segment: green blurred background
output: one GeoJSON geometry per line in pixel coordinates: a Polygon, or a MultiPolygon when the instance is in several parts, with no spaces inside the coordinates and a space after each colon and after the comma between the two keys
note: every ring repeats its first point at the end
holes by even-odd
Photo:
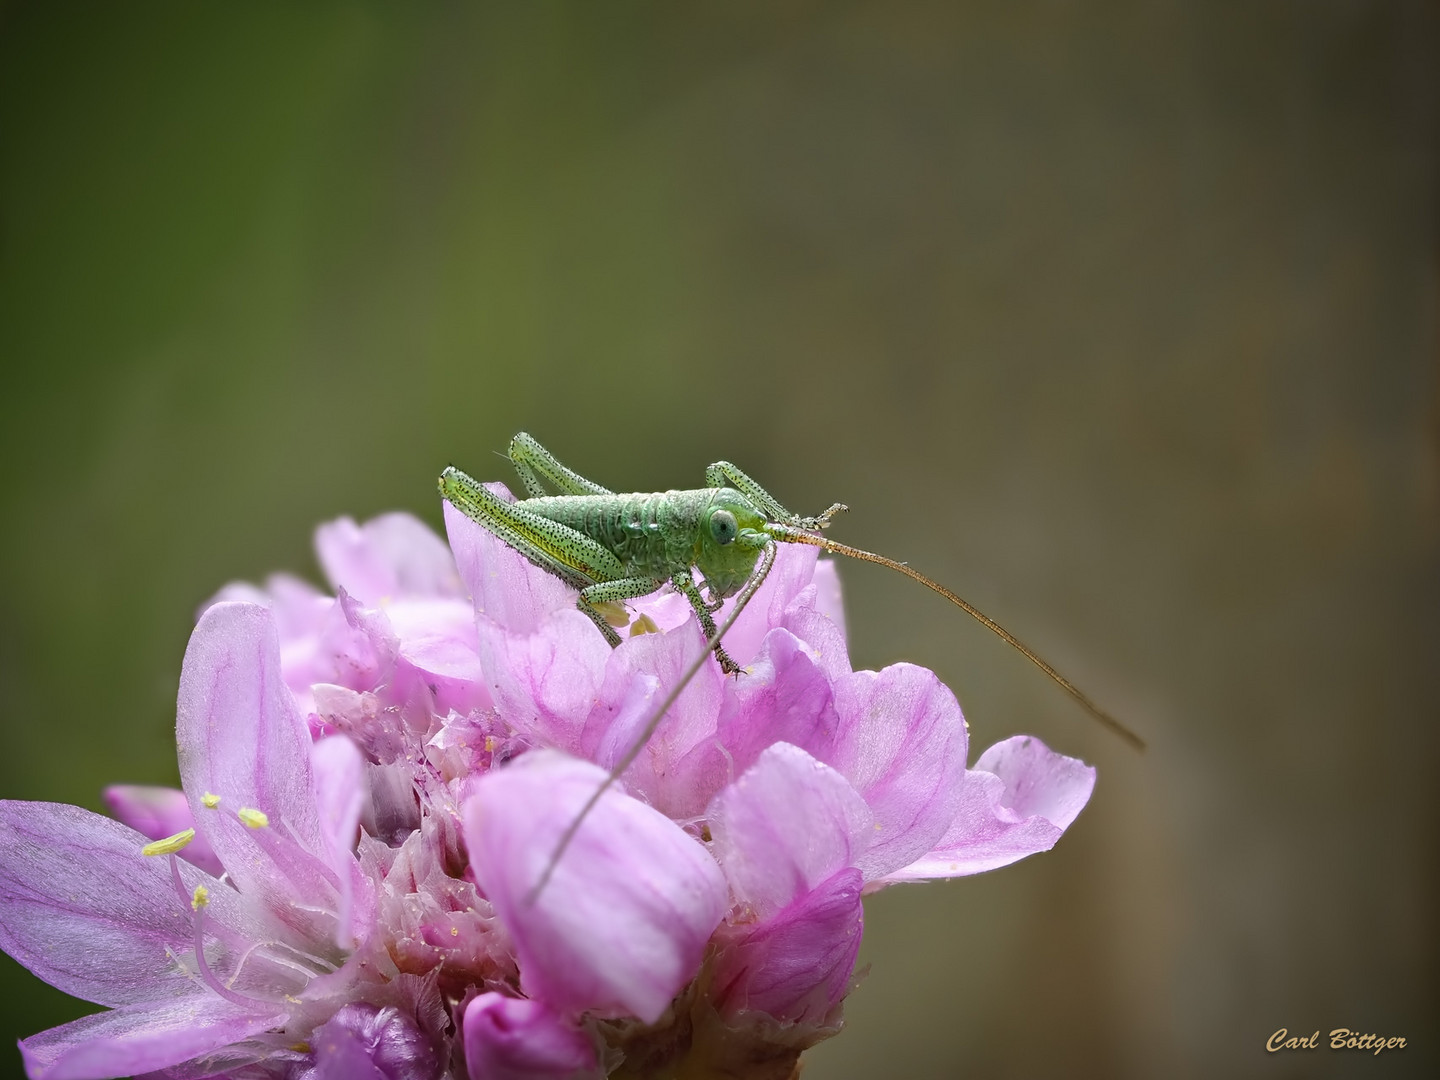
{"type": "MultiPolygon", "coordinates": [[[[511,478],[497,451],[524,428],[585,474],[620,490],[696,486],[708,461],[733,458],[798,510],[849,502],[835,536],[913,562],[1007,624],[1152,742],[1143,758],[1097,728],[1026,663],[933,595],[874,566],[843,568],[856,666],[910,659],[935,668],[963,701],[977,748],[1021,730],[1099,765],[1095,800],[1055,851],[990,876],[888,891],[867,901],[866,981],[850,1000],[848,1031],[809,1054],[806,1078],[1436,1075],[1437,615],[1436,199],[1440,18],[1429,3],[826,4],[5,4],[0,10],[0,353],[4,369],[0,546],[0,793],[91,806],[108,781],[173,782],[174,686],[195,606],[225,582],[286,568],[317,576],[309,536],[320,520],[406,508],[439,526],[434,475],[451,461],[484,478],[511,478]],[[1406,1035],[1406,1051],[1268,1055],[1262,1044],[1279,1027],[1406,1035]]],[[[86,1011],[3,960],[4,1026],[17,1037],[86,1011]]]]}

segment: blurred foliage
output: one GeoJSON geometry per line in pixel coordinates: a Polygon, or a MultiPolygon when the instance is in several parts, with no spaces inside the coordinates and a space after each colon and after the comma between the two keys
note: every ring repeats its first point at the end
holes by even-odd
{"type": "MultiPolygon", "coordinates": [[[[173,782],[172,702],[194,608],[227,580],[315,569],[308,538],[317,521],[405,507],[440,525],[433,478],[445,463],[509,480],[496,451],[525,428],[584,473],[621,490],[696,485],[707,461],[732,458],[798,510],[850,503],[836,536],[913,562],[1006,623],[1153,742],[1143,760],[1098,731],[1023,662],[922,589],[872,567],[844,567],[854,661],[872,667],[905,658],[934,667],[960,694],[979,747],[1020,729],[1100,764],[1096,800],[1055,852],[996,875],[879,895],[867,904],[867,979],[850,1001],[851,1030],[812,1054],[806,1077],[1345,1075],[1364,1054],[1277,1060],[1262,1045],[1274,1029],[1348,1027],[1411,1037],[1390,1071],[1435,1068],[1435,955],[1436,347],[1437,12],[1425,3],[787,3],[759,4],[19,4],[0,8],[0,356],[5,359],[0,564],[1,793],[91,806],[107,781],[173,782]]],[[[5,1020],[17,1037],[83,1012],[5,961],[5,1020]]]]}

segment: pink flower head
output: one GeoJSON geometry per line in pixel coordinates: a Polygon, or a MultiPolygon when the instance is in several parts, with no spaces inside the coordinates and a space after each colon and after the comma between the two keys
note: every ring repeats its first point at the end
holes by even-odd
{"type": "Polygon", "coordinates": [[[262,590],[232,585],[201,616],[185,656],[176,721],[183,792],[116,786],[106,796],[120,823],[67,806],[0,802],[0,945],[50,983],[110,1010],[25,1040],[21,1049],[30,1076],[407,1080],[601,1077],[624,1061],[635,1075],[737,1074],[760,1065],[786,1076],[804,1048],[837,1032],[863,928],[862,895],[898,882],[982,872],[1051,847],[1089,799],[1095,771],[1024,736],[1002,741],[967,768],[967,729],[955,698],[930,671],[908,664],[858,673],[850,668],[835,570],[809,547],[782,545],[770,574],[724,642],[745,672],[732,678],[705,662],[616,783],[605,783],[705,644],[687,600],[668,591],[633,602],[630,634],[613,650],[579,610],[570,588],[446,505],[451,549],[407,515],[322,526],[316,542],[335,597],[279,575],[262,590]]]}
{"type": "Polygon", "coordinates": [[[421,684],[428,689],[439,712],[487,704],[481,684],[472,610],[446,545],[422,523],[408,514],[390,513],[359,526],[347,517],[319,527],[315,537],[316,554],[337,596],[332,597],[289,575],[273,574],[264,590],[242,583],[226,586],[210,603],[231,599],[262,603],[272,609],[280,636],[283,677],[314,726],[323,726],[324,717],[316,713],[314,688],[319,684],[366,692],[384,688],[391,704],[421,684]]]}

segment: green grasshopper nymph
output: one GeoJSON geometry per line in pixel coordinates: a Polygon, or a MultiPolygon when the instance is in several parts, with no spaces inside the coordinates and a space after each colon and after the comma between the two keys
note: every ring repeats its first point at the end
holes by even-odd
{"type": "Polygon", "coordinates": [[[514,436],[507,451],[528,497],[511,504],[453,466],[445,469],[439,480],[440,493],[455,507],[531,561],[579,591],[577,604],[613,647],[622,642],[614,627],[626,625],[624,601],[648,595],[668,584],[688,598],[707,640],[705,647],[565,833],[531,897],[539,893],[589,810],[636,758],[682,690],[712,651],[725,674],[738,675],[742,670],[723,648],[723,637],[765,578],[774,560],[777,543],[801,543],[894,569],[944,596],[1028,658],[1102,724],[1140,750],[1145,747],[1140,737],[1108,714],[1011,633],[950,590],[900,562],[830,540],[820,534],[844,505],[835,503],[814,518],[792,514],[738,467],[722,460],[707,467],[705,488],[651,493],[618,494],[568,469],[527,433],[514,436]],[[738,598],[728,618],[718,628],[713,616],[732,595],[738,598]]]}

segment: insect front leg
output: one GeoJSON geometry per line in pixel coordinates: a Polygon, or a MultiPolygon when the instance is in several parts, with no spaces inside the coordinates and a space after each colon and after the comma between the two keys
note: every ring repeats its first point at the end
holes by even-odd
{"type": "Polygon", "coordinates": [[[803,517],[790,512],[749,476],[732,463],[723,461],[711,464],[706,470],[706,483],[709,488],[730,487],[741,492],[771,519],[802,530],[817,531],[826,528],[835,513],[849,509],[844,504],[834,503],[821,514],[813,517],[803,517]]]}
{"type": "Polygon", "coordinates": [[[742,669],[724,649],[719,640],[713,614],[719,605],[713,607],[705,599],[695,584],[688,568],[684,571],[676,574],[671,580],[675,588],[686,596],[697,616],[706,640],[715,642],[713,652],[724,674],[738,674],[742,669]]]}
{"type": "Polygon", "coordinates": [[[584,478],[559,462],[552,454],[530,435],[522,432],[514,436],[508,448],[508,455],[514,466],[528,495],[533,498],[543,497],[548,494],[543,483],[548,483],[558,495],[613,495],[612,491],[584,478]]]}

